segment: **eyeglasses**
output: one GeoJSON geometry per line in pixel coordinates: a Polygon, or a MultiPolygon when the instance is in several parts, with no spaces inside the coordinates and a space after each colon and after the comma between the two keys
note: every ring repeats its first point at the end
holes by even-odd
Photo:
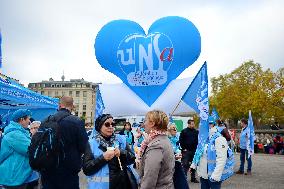
{"type": "Polygon", "coordinates": [[[105,127],[109,128],[110,126],[114,127],[115,125],[115,123],[106,122],[105,124],[104,122],[105,127]]]}
{"type": "Polygon", "coordinates": [[[170,130],[174,131],[178,131],[174,128],[171,128],[170,130]]]}

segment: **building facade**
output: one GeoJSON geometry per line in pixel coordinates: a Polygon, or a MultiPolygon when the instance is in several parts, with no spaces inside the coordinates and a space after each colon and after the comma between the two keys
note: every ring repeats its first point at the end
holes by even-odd
{"type": "Polygon", "coordinates": [[[93,125],[94,120],[94,112],[96,100],[96,93],[98,86],[98,84],[86,81],[82,78],[83,79],[70,79],[70,81],[64,81],[64,76],[62,76],[62,81],[54,81],[51,77],[48,81],[44,81],[35,83],[29,83],[28,88],[43,95],[59,98],[63,96],[69,96],[73,97],[75,108],[74,113],[82,119],[84,119],[86,124],[93,125]]]}

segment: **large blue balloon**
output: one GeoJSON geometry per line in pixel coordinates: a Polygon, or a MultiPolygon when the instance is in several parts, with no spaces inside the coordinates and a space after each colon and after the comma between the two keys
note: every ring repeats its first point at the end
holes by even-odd
{"type": "Polygon", "coordinates": [[[175,79],[188,67],[196,61],[200,54],[201,48],[201,40],[199,32],[192,22],[184,18],[175,16],[171,16],[162,18],[154,22],[146,35],[142,27],[135,22],[127,20],[115,20],[105,25],[99,32],[96,38],[95,45],[96,58],[103,68],[108,70],[117,76],[132,90],[150,107],[163,92],[171,81],[175,79]]]}

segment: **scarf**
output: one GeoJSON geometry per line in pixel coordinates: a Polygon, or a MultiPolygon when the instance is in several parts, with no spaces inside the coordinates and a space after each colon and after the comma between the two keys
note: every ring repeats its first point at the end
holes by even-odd
{"type": "Polygon", "coordinates": [[[97,132],[94,137],[97,142],[98,142],[100,146],[105,147],[103,148],[107,149],[107,147],[114,147],[115,139],[115,135],[113,134],[110,138],[110,140],[106,140],[99,132],[97,132]]]}
{"type": "Polygon", "coordinates": [[[151,130],[150,133],[146,139],[142,142],[140,152],[140,159],[141,157],[149,143],[155,138],[160,135],[167,135],[167,132],[165,131],[151,130]]]}

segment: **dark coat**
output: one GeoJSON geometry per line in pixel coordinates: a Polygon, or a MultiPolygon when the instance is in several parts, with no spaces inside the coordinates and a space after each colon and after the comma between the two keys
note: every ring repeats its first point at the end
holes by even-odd
{"type": "Polygon", "coordinates": [[[198,131],[196,129],[192,129],[187,127],[188,128],[183,129],[181,132],[179,140],[182,150],[185,150],[195,152],[198,144],[198,131]]]}
{"type": "MultiPolygon", "coordinates": [[[[59,122],[61,139],[63,140],[64,144],[64,154],[61,154],[60,164],[58,168],[54,170],[53,169],[42,173],[43,179],[43,184],[47,183],[49,184],[53,183],[55,188],[56,184],[65,182],[70,183],[71,179],[75,181],[76,185],[79,184],[78,172],[82,169],[82,160],[81,158],[83,154],[88,143],[88,137],[84,125],[83,121],[76,116],[72,115],[69,110],[65,109],[61,109],[53,116],[57,117],[61,117],[64,115],[69,115],[60,121],[59,122]]],[[[80,185],[72,187],[73,188],[78,188],[80,185]]],[[[48,188],[53,188],[51,187],[45,187],[48,188]]]]}

